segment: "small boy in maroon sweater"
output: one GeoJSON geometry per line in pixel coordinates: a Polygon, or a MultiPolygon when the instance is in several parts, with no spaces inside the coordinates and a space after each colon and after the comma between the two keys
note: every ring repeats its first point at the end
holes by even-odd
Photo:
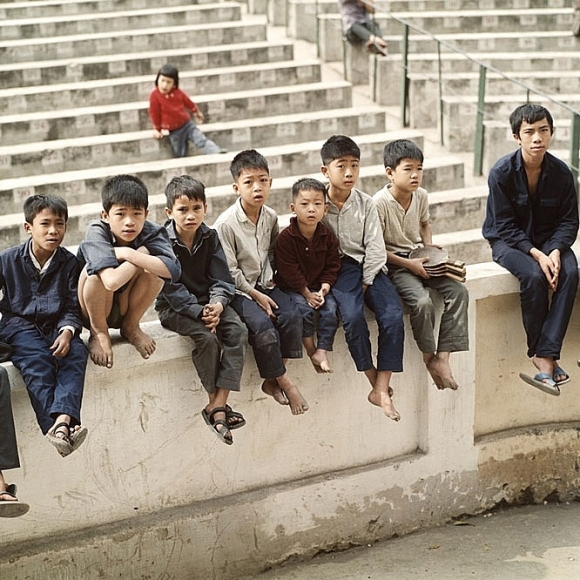
{"type": "Polygon", "coordinates": [[[279,234],[276,242],[275,251],[277,271],[276,282],[280,288],[291,295],[303,317],[303,344],[317,372],[332,372],[326,352],[332,350],[334,338],[338,327],[337,305],[330,292],[331,286],[335,283],[340,266],[339,247],[336,235],[320,221],[328,210],[325,185],[316,179],[304,178],[299,180],[293,186],[292,191],[293,203],[289,206],[296,217],[291,218],[290,225],[279,234]],[[317,338],[316,345],[314,339],[314,314],[318,313],[317,338]]]}
{"type": "Polygon", "coordinates": [[[158,140],[168,135],[175,157],[185,157],[188,152],[188,141],[193,142],[204,154],[225,153],[226,151],[211,140],[198,128],[196,123],[203,123],[204,116],[197,106],[179,86],[179,75],[178,70],[174,65],[166,64],[161,67],[155,81],[156,88],[150,93],[149,102],[149,115],[154,127],[154,138],[158,140]],[[194,118],[190,118],[192,113],[194,118]]]}

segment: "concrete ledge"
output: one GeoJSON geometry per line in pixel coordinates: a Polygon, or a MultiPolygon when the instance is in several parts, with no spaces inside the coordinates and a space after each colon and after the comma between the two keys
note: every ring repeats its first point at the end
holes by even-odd
{"type": "MultiPolygon", "coordinates": [[[[468,267],[471,352],[452,355],[455,374],[461,386],[458,392],[438,392],[428,379],[407,327],[404,373],[393,378],[396,401],[404,419],[395,425],[364,400],[369,387],[353,368],[339,330],[332,359],[336,372],[331,376],[316,375],[306,361],[293,361],[290,369],[312,406],[306,415],[297,418],[260,393],[258,375],[249,357],[241,393],[232,395],[232,403],[247,417],[248,425],[235,433],[235,445],[227,448],[212,435],[198,414],[206,399],[191,368],[187,340],[162,330],[155,324],[147,325],[159,342],[154,358],[143,362],[126,342],[115,344],[116,366],[111,370],[89,367],[83,417],[92,432],[82,449],[63,461],[39,435],[24,389],[12,369],[13,399],[23,468],[8,473],[19,486],[19,496],[33,505],[27,516],[14,520],[0,541],[0,577],[25,580],[32,569],[48,580],[65,576],[90,580],[124,574],[129,558],[134,577],[163,573],[177,580],[205,577],[230,580],[242,574],[253,574],[283,560],[374,541],[445,522],[451,517],[481,512],[500,504],[575,500],[580,482],[577,465],[580,401],[565,390],[560,398],[549,397],[517,381],[517,373],[531,371],[523,347],[516,279],[493,263],[468,267]]],[[[575,309],[561,363],[573,374],[580,328],[579,312],[575,309]]]]}

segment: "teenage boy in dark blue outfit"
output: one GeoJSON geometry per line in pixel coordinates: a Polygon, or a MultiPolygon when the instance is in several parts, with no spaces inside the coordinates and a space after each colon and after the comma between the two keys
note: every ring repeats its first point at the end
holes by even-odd
{"type": "Polygon", "coordinates": [[[63,457],[68,455],[84,441],[88,430],[80,425],[80,413],[88,352],[79,336],[82,326],[77,291],[80,266],[75,256],[61,246],[66,230],[68,212],[65,200],[53,195],[34,195],[24,201],[25,229],[31,240],[0,253],[0,284],[3,296],[0,302],[0,340],[12,346],[12,362],[22,375],[41,430],[63,457]]]}
{"type": "Polygon", "coordinates": [[[512,133],[521,148],[499,160],[490,171],[488,179],[489,187],[486,218],[482,230],[483,235],[490,243],[494,260],[515,275],[520,282],[520,294],[523,323],[527,337],[528,355],[539,372],[533,378],[520,373],[523,380],[545,392],[555,395],[560,395],[559,385],[569,381],[569,376],[558,364],[562,344],[572,311],[578,282],[578,268],[575,255],[571,248],[576,238],[579,226],[578,205],[573,176],[566,164],[547,152],[554,130],[552,115],[543,106],[527,104],[515,109],[510,117],[512,133]]]}

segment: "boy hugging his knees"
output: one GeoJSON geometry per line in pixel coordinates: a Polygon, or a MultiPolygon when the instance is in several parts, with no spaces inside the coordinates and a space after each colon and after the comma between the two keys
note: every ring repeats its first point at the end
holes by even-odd
{"type": "Polygon", "coordinates": [[[458,389],[449,364],[450,353],[468,350],[467,312],[469,299],[466,287],[460,282],[445,276],[430,277],[423,265],[427,258],[409,258],[409,252],[423,246],[433,246],[427,192],[420,187],[423,175],[423,153],[416,144],[408,140],[396,140],[386,145],[383,152],[385,170],[390,183],[374,195],[384,237],[389,267],[389,274],[403,301],[410,311],[410,322],[415,340],[422,353],[428,371],[438,389],[458,389]],[[430,288],[442,296],[444,305],[437,342],[435,338],[435,307],[429,292],[430,288]]]}
{"type": "Polygon", "coordinates": [[[229,445],[233,443],[231,430],[244,426],[246,420],[227,404],[230,391],[239,391],[245,356],[247,337],[246,327],[237,314],[229,305],[235,294],[235,285],[216,231],[203,223],[207,210],[205,187],[201,182],[187,175],[172,178],[166,188],[166,213],[169,219],[165,225],[175,253],[181,265],[181,276],[177,282],[165,282],[162,292],[157,298],[155,307],[162,325],[193,340],[192,360],[203,386],[208,393],[209,401],[202,413],[204,420],[223,442],[229,445]]]}
{"type": "Polygon", "coordinates": [[[290,207],[295,216],[291,218],[289,226],[280,233],[277,240],[275,250],[277,272],[276,281],[280,288],[290,294],[302,316],[303,322],[303,344],[317,372],[322,373],[332,372],[326,351],[331,351],[338,326],[338,315],[336,302],[330,292],[331,286],[335,283],[340,266],[340,261],[337,238],[331,230],[321,222],[328,209],[326,198],[326,186],[320,181],[310,178],[304,178],[297,181],[292,188],[292,202],[290,207]],[[317,342],[314,341],[316,312],[317,314],[317,342]]]}
{"type": "Polygon", "coordinates": [[[220,215],[214,225],[219,235],[236,288],[236,294],[231,304],[248,328],[249,342],[252,347],[260,376],[264,379],[262,390],[281,404],[288,404],[294,415],[303,414],[309,409],[308,404],[290,377],[285,365],[287,358],[302,358],[302,319],[290,297],[274,285],[272,266],[274,247],[279,230],[277,214],[265,204],[269,196],[272,181],[267,161],[261,154],[254,150],[245,150],[236,155],[229,167],[234,180],[233,189],[240,196],[235,204],[220,215]]]}
{"type": "Polygon", "coordinates": [[[78,256],[84,266],[79,279],[78,294],[85,323],[90,328],[89,349],[91,358],[95,364],[109,368],[113,367],[113,350],[108,328],[119,328],[122,336],[130,342],[144,359],[150,358],[156,347],[154,339],[140,328],[141,319],[163,286],[163,280],[177,281],[181,271],[179,263],[173,251],[165,228],[147,220],[148,212],[148,194],[146,186],[139,178],[129,175],[117,175],[107,180],[102,189],[102,219],[91,223],[78,249],[78,256]]]}
{"type": "Polygon", "coordinates": [[[76,292],[80,269],[80,264],[74,255],[61,246],[66,230],[68,210],[65,200],[55,195],[34,195],[24,201],[25,230],[30,236],[30,240],[0,253],[0,285],[2,289],[0,331],[0,340],[12,346],[11,360],[22,376],[41,430],[62,456],[67,456],[79,447],[87,436],[87,429],[79,424],[87,358],[87,350],[79,335],[82,329],[81,315],[76,292]]]}
{"type": "Polygon", "coordinates": [[[400,415],[393,405],[390,381],[393,372],[401,372],[403,367],[404,328],[402,307],[396,289],[385,272],[386,254],[377,211],[371,197],[355,188],[360,168],[360,149],[352,139],[343,135],[334,135],[325,142],[321,150],[322,164],[321,171],[329,180],[328,192],[329,208],[323,220],[338,238],[341,255],[341,265],[332,293],[338,305],[348,347],[357,369],[365,374],[372,387],[367,400],[372,404],[381,408],[386,416],[395,421],[400,420],[400,415]],[[369,332],[365,314],[365,305],[374,313],[378,327],[378,349],[376,367],[373,361],[369,332]]]}

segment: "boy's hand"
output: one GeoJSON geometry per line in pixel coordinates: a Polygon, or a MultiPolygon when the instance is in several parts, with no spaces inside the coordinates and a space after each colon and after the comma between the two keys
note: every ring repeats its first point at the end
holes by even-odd
{"type": "Polygon", "coordinates": [[[310,307],[314,309],[319,309],[323,305],[325,301],[324,296],[320,291],[316,292],[307,291],[303,295],[307,302],[310,307]]]}
{"type": "Polygon", "coordinates": [[[277,304],[267,295],[260,292],[254,289],[250,294],[251,298],[257,302],[260,307],[264,310],[271,319],[275,319],[276,317],[273,312],[273,308],[276,309],[278,308],[277,304]]]}
{"type": "Polygon", "coordinates": [[[195,121],[200,124],[204,122],[204,117],[203,113],[199,110],[198,110],[193,113],[193,114],[195,121]]]}
{"type": "Polygon", "coordinates": [[[164,136],[162,132],[155,129],[153,133],[153,138],[157,140],[161,140],[163,137],[164,136]]]}
{"type": "Polygon", "coordinates": [[[424,268],[423,263],[429,260],[426,258],[414,258],[408,260],[407,269],[416,275],[422,278],[427,279],[431,277],[424,268]]]}
{"type": "Polygon", "coordinates": [[[53,356],[62,358],[66,356],[70,350],[70,343],[73,335],[69,329],[64,329],[58,336],[50,347],[53,352],[53,356]]]}
{"type": "Polygon", "coordinates": [[[220,316],[224,309],[223,305],[220,303],[216,303],[214,304],[209,304],[205,305],[203,310],[201,319],[205,325],[211,332],[215,333],[220,321],[220,316]]]}

